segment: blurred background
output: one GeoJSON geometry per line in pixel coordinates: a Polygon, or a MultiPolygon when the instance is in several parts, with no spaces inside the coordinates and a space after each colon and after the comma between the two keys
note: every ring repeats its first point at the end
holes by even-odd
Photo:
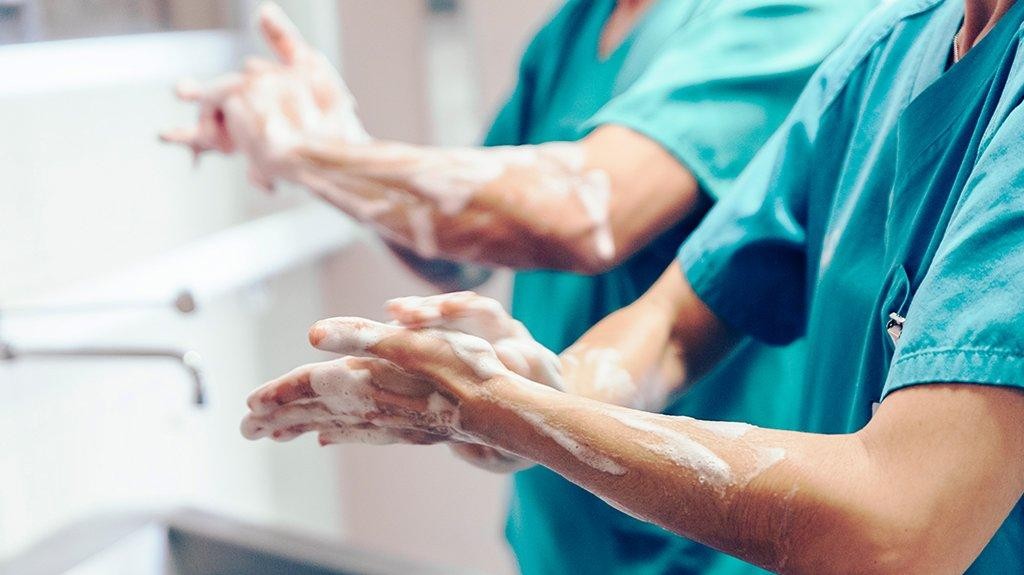
{"type": "MultiPolygon", "coordinates": [[[[265,51],[249,25],[256,2],[244,0],[0,0],[0,373],[0,560],[15,555],[67,523],[108,512],[193,507],[421,561],[499,574],[514,572],[502,535],[507,483],[457,461],[443,448],[318,447],[313,436],[282,445],[244,441],[237,431],[247,393],[255,386],[302,363],[323,359],[306,345],[306,328],[318,318],[335,315],[379,317],[386,298],[430,292],[347,219],[292,188],[268,197],[247,184],[241,159],[206,156],[197,168],[184,150],[157,143],[158,130],[189,123],[195,110],[174,100],[170,87],[183,76],[205,79],[239,67],[243,55],[265,51]],[[206,404],[195,405],[200,383],[206,404]]],[[[517,61],[527,39],[558,0],[281,0],[283,6],[309,40],[334,60],[356,97],[367,129],[377,137],[450,145],[475,144],[514,81],[517,61]]],[[[508,279],[499,275],[485,292],[504,299],[508,279]]]]}

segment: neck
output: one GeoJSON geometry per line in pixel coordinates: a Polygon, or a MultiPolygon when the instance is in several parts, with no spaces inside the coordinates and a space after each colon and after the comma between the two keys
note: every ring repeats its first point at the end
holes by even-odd
{"type": "Polygon", "coordinates": [[[617,6],[621,8],[628,9],[638,9],[646,4],[651,0],[617,0],[617,6]]]}
{"type": "Polygon", "coordinates": [[[998,21],[1014,4],[1015,0],[966,0],[964,22],[960,35],[960,42],[961,50],[965,52],[978,43],[995,25],[998,21]]]}

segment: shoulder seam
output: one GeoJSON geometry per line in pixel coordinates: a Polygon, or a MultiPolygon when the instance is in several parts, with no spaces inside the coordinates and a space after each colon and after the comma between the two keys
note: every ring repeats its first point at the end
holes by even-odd
{"type": "MultiPolygon", "coordinates": [[[[854,70],[863,64],[874,47],[880,40],[891,33],[898,23],[908,18],[935,8],[945,0],[918,0],[914,2],[900,2],[900,0],[887,0],[874,10],[880,12],[889,10],[892,4],[906,4],[903,9],[894,13],[876,28],[872,29],[870,21],[865,23],[860,30],[856,30],[848,37],[848,41],[855,41],[865,47],[858,54],[847,63],[836,76],[842,80],[832,86],[825,86],[826,91],[823,97],[823,104],[821,108],[823,112],[831,107],[840,93],[847,85],[854,70]],[[863,33],[863,37],[856,36],[863,33]]],[[[880,17],[872,14],[867,18],[880,17]]]]}

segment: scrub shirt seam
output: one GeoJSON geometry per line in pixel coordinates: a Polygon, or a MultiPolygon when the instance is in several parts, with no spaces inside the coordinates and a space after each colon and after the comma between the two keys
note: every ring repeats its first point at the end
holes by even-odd
{"type": "MultiPolygon", "coordinates": [[[[899,13],[896,17],[892,18],[876,32],[868,36],[869,40],[863,43],[866,49],[860,51],[857,57],[851,60],[847,66],[840,68],[841,72],[836,75],[842,80],[838,85],[834,86],[830,91],[825,93],[822,99],[821,114],[827,112],[838,99],[838,95],[846,88],[854,70],[865,62],[880,40],[891,34],[899,22],[933,9],[944,0],[923,0],[914,6],[899,13]]],[[[878,10],[885,9],[879,6],[878,10]]]]}
{"type": "Polygon", "coordinates": [[[891,366],[881,394],[883,399],[894,391],[916,385],[950,383],[1018,388],[1024,388],[1024,377],[1019,376],[1022,372],[1018,365],[1024,361],[1024,353],[1016,350],[1008,350],[970,347],[966,348],[951,347],[921,350],[901,357],[891,366]],[[957,365],[953,362],[961,362],[972,357],[990,359],[984,365],[957,365]],[[931,361],[922,367],[921,361],[931,361]],[[946,369],[947,373],[938,373],[942,369],[946,369]]]}
{"type": "Polygon", "coordinates": [[[1009,357],[1018,358],[1024,360],[1024,351],[999,348],[971,347],[944,347],[942,348],[931,348],[915,351],[901,356],[897,359],[896,364],[921,356],[932,355],[944,355],[957,353],[968,354],[996,355],[1002,357],[1009,357]]]}
{"type": "Polygon", "coordinates": [[[989,387],[1016,389],[1024,389],[1024,386],[1019,384],[993,381],[972,381],[950,380],[945,381],[930,379],[922,379],[920,380],[908,379],[906,380],[891,384],[887,384],[878,403],[881,403],[890,395],[895,392],[900,390],[923,385],[934,385],[950,384],[989,387]]]}

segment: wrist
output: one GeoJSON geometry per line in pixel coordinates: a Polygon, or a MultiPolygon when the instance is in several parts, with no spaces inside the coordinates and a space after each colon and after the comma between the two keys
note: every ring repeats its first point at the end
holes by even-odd
{"type": "Polygon", "coordinates": [[[535,402],[539,392],[558,393],[552,389],[516,376],[499,375],[482,382],[473,392],[465,395],[460,402],[460,424],[463,432],[484,444],[513,451],[510,431],[523,422],[518,412],[535,402]]]}

